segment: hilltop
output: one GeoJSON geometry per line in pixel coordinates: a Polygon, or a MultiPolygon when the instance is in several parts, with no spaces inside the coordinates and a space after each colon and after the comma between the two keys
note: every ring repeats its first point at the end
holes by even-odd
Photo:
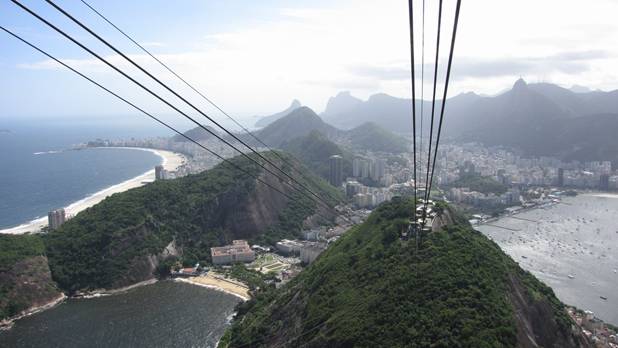
{"type": "MultiPolygon", "coordinates": [[[[247,239],[253,242],[272,243],[283,238],[295,238],[303,226],[310,227],[318,223],[327,223],[332,213],[273,177],[265,174],[261,168],[243,157],[235,157],[232,161],[290,196],[293,200],[276,192],[226,163],[222,163],[210,170],[178,179],[157,181],[148,185],[110,196],[100,203],[82,212],[56,230],[41,236],[11,236],[2,238],[11,239],[10,248],[0,249],[0,276],[4,279],[0,302],[15,306],[14,298],[6,296],[21,278],[9,277],[12,269],[22,264],[22,260],[37,260],[37,265],[47,270],[48,277],[43,279],[51,291],[58,295],[57,287],[69,293],[86,290],[118,288],[153,278],[161,265],[177,260],[189,265],[210,259],[210,247],[226,244],[235,239],[247,239]]],[[[320,178],[307,173],[303,182],[315,192],[333,203],[340,199],[340,194],[320,178]]],[[[306,171],[304,167],[286,154],[280,153],[298,170],[306,171]]],[[[275,164],[279,159],[271,153],[266,153],[275,164]]],[[[19,307],[27,307],[31,301],[27,299],[19,307]]],[[[291,172],[290,165],[284,169],[291,172]]]]}
{"type": "Polygon", "coordinates": [[[329,176],[329,157],[333,155],[339,155],[343,157],[343,164],[342,168],[344,177],[352,176],[352,161],[353,155],[349,152],[344,150],[338,145],[330,140],[324,135],[316,130],[314,130],[306,136],[295,138],[287,142],[282,145],[283,150],[293,155],[316,174],[327,180],[329,176]]]}
{"type": "Polygon", "coordinates": [[[282,111],[268,116],[258,116],[258,120],[255,124],[256,127],[264,127],[287,115],[296,109],[302,106],[301,102],[296,99],[294,99],[289,107],[282,111]]]}
{"type": "Polygon", "coordinates": [[[275,121],[254,134],[259,137],[262,141],[272,147],[279,148],[285,143],[295,138],[305,136],[314,131],[318,131],[330,139],[335,138],[341,131],[323,121],[313,110],[307,107],[301,107],[296,109],[287,115],[275,121]]]}
{"type": "Polygon", "coordinates": [[[366,150],[375,152],[402,153],[411,150],[406,139],[387,130],[372,122],[367,122],[344,133],[344,137],[354,150],[366,150]]]}
{"type": "MultiPolygon", "coordinates": [[[[212,134],[200,127],[195,127],[183,133],[185,135],[197,141],[203,141],[215,138],[212,134]]],[[[190,141],[185,138],[185,137],[178,135],[172,136],[172,141],[177,142],[186,142],[190,141]]],[[[219,134],[217,130],[210,126],[205,126],[205,128],[218,135],[219,134]]]]}
{"type": "Polygon", "coordinates": [[[239,315],[222,343],[231,347],[252,346],[318,347],[437,346],[496,347],[565,347],[588,346],[587,342],[575,331],[562,303],[556,298],[552,290],[522,269],[493,242],[470,227],[467,221],[445,206],[438,207],[443,211],[442,228],[423,237],[417,248],[413,239],[406,242],[399,239],[400,232],[407,227],[412,209],[412,201],[396,199],[377,208],[364,223],[349,231],[297,277],[271,294],[259,297],[239,307],[239,315]]]}

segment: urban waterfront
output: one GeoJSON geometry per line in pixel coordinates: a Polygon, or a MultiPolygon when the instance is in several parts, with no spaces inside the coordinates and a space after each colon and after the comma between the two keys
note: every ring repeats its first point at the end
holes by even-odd
{"type": "Polygon", "coordinates": [[[618,324],[618,248],[618,226],[615,219],[618,214],[618,194],[586,193],[574,197],[564,198],[560,204],[532,210],[513,216],[506,216],[487,225],[476,226],[476,228],[494,240],[523,267],[553,288],[558,297],[566,304],[575,306],[583,310],[591,310],[601,319],[613,324],[618,324]]]}
{"type": "Polygon", "coordinates": [[[237,297],[203,287],[169,281],[164,281],[134,289],[117,295],[88,299],[72,299],[54,308],[17,321],[12,329],[0,332],[0,340],[2,346],[18,347],[214,347],[224,331],[234,312],[234,307],[240,301],[237,297]]]}
{"type": "Polygon", "coordinates": [[[0,134],[0,183],[0,230],[17,226],[41,217],[46,217],[49,211],[67,206],[101,190],[142,174],[161,162],[161,158],[153,153],[128,149],[89,149],[78,151],[69,151],[72,145],[102,134],[135,134],[121,131],[113,127],[91,127],[95,130],[83,126],[70,124],[60,124],[47,127],[34,128],[23,125],[12,127],[12,133],[0,134]]]}

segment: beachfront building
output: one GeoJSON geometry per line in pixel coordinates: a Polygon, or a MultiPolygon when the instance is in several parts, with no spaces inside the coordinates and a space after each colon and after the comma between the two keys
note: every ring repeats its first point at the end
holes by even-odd
{"type": "Polygon", "coordinates": [[[162,165],[158,165],[156,166],[155,167],[155,180],[162,180],[166,179],[166,171],[162,165]]]}
{"type": "Polygon", "coordinates": [[[218,265],[231,264],[237,262],[251,262],[255,260],[255,253],[250,247],[246,240],[234,240],[231,245],[228,245],[220,247],[215,247],[211,248],[211,255],[213,264],[218,265]]]}
{"type": "Polygon", "coordinates": [[[48,222],[49,230],[55,230],[61,226],[66,220],[66,214],[64,209],[59,209],[51,211],[48,214],[48,222]]]}

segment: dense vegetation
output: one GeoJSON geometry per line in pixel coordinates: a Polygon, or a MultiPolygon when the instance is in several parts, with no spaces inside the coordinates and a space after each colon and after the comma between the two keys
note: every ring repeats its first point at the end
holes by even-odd
{"type": "Polygon", "coordinates": [[[372,122],[368,122],[357,127],[347,132],[347,136],[351,144],[354,149],[378,152],[397,153],[402,153],[410,150],[408,143],[404,138],[393,133],[383,128],[372,122]]]}
{"type": "MultiPolygon", "coordinates": [[[[256,182],[254,178],[235,169],[229,164],[223,163],[208,171],[173,180],[157,181],[149,185],[113,195],[102,202],[79,214],[56,231],[49,233],[45,239],[50,266],[54,278],[62,288],[71,291],[82,289],[105,288],[127,285],[150,276],[149,256],[159,254],[169,245],[175,244],[182,262],[186,264],[193,264],[198,261],[210,262],[210,247],[226,244],[235,239],[245,239],[267,243],[297,234],[305,218],[316,212],[316,203],[269,176],[267,181],[296,198],[292,203],[285,197],[256,182]],[[250,209],[270,209],[274,217],[270,219],[255,220],[250,209]]],[[[333,201],[339,199],[338,193],[322,180],[309,175],[306,182],[313,190],[333,201]]],[[[261,174],[261,168],[242,157],[237,157],[232,160],[249,172],[256,175],[261,174]]],[[[276,161],[275,157],[270,154],[271,160],[276,161]]]]}
{"type": "Polygon", "coordinates": [[[329,157],[333,155],[341,155],[343,158],[343,174],[344,178],[352,175],[352,154],[342,149],[336,144],[328,139],[325,135],[315,130],[306,136],[293,139],[282,145],[282,148],[293,155],[316,174],[325,179],[328,179],[330,170],[329,157]]]}
{"type": "Polygon", "coordinates": [[[34,235],[14,235],[0,234],[0,272],[9,270],[17,262],[30,257],[44,255],[45,251],[45,247],[40,236],[34,235]]]}
{"type": "Polygon", "coordinates": [[[506,192],[508,188],[504,185],[493,178],[488,176],[482,176],[476,173],[468,173],[462,175],[459,179],[453,182],[448,185],[450,187],[467,187],[472,191],[476,191],[484,194],[488,194],[492,193],[496,195],[500,195],[506,192]]]}
{"type": "MultiPolygon", "coordinates": [[[[318,131],[330,138],[335,137],[340,131],[323,121],[312,109],[303,106],[295,109],[287,115],[273,122],[255,134],[265,143],[272,147],[279,148],[285,143],[296,138],[305,136],[314,131],[318,131]]],[[[256,145],[249,137],[244,137],[256,145]]]]}
{"type": "Polygon", "coordinates": [[[8,235],[0,234],[0,320],[15,315],[37,303],[44,303],[59,296],[58,290],[54,285],[51,280],[46,260],[44,256],[45,250],[42,239],[36,235],[8,235]]]}
{"type": "Polygon", "coordinates": [[[523,270],[494,243],[473,229],[459,216],[441,231],[428,234],[421,239],[417,249],[415,241],[400,241],[399,234],[408,224],[413,205],[407,200],[396,200],[378,208],[364,224],[353,229],[321,255],[314,263],[288,284],[273,293],[268,293],[244,305],[240,313],[247,313],[236,322],[225,338],[231,347],[250,346],[303,346],[310,347],[335,346],[394,347],[398,346],[421,347],[512,347],[518,344],[518,324],[514,314],[513,288],[521,287],[523,292],[520,297],[527,301],[525,309],[541,309],[534,330],[546,324],[548,332],[542,344],[549,346],[553,337],[565,337],[566,347],[572,342],[569,319],[551,289],[523,270]]]}

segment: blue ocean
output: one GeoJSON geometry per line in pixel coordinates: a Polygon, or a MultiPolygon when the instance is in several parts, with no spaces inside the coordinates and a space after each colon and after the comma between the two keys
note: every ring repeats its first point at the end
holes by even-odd
{"type": "Polygon", "coordinates": [[[142,174],[161,162],[161,157],[149,152],[127,149],[97,149],[71,150],[73,145],[86,142],[97,138],[112,139],[123,139],[164,135],[159,128],[146,126],[128,127],[122,123],[111,126],[104,122],[96,123],[82,123],[71,120],[60,121],[56,120],[21,122],[9,122],[0,120],[0,229],[13,227],[46,215],[50,210],[64,207],[103,189],[142,174]]]}

